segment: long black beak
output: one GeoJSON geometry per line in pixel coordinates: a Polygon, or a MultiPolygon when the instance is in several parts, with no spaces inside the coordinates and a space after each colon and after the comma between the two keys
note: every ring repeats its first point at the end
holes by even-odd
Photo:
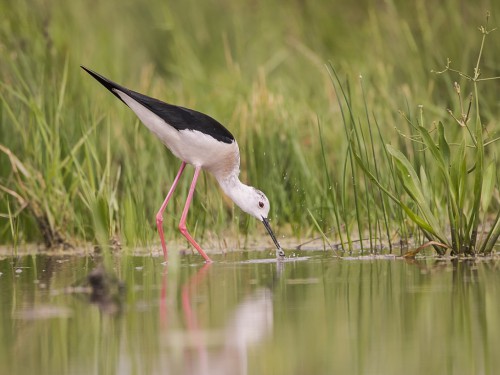
{"type": "Polygon", "coordinates": [[[265,227],[272,239],[277,248],[276,253],[277,258],[284,258],[285,254],[280,245],[277,239],[272,230],[269,222],[268,219],[263,217],[262,220],[263,223],[265,227]]]}

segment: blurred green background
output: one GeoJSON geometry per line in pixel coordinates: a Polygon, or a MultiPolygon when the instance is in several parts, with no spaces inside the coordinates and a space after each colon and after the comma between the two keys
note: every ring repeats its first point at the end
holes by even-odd
{"type": "MultiPolygon", "coordinates": [[[[421,104],[436,121],[447,116],[446,109],[457,107],[452,81],[465,82],[458,76],[433,74],[430,70],[442,70],[450,57],[454,68],[470,72],[476,60],[481,36],[476,27],[486,24],[486,12],[491,11],[490,27],[496,27],[500,11],[500,3],[492,1],[286,1],[86,1],[0,1],[0,215],[0,243],[16,245],[35,241],[49,245],[80,244],[115,238],[130,246],[157,243],[154,222],[155,214],[180,164],[138,121],[133,113],[78,68],[82,64],[136,91],[210,114],[228,127],[237,138],[242,156],[242,179],[264,191],[270,199],[272,222],[281,236],[306,239],[316,235],[308,210],[325,233],[335,225],[331,189],[338,189],[342,200],[342,218],[347,228],[355,221],[354,201],[346,179],[346,134],[327,66],[330,62],[344,82],[349,96],[357,98],[362,109],[362,85],[368,110],[376,117],[386,139],[398,141],[397,127],[403,122],[397,110],[413,110],[421,104]],[[338,186],[332,186],[324,173],[325,162],[338,186]]],[[[187,226],[210,247],[220,248],[229,237],[245,240],[248,233],[259,235],[262,229],[221,195],[214,179],[208,175],[201,180],[187,226]]],[[[482,109],[486,126],[494,124],[499,114],[499,84],[484,86],[482,109]]],[[[500,39],[494,32],[485,47],[483,68],[486,76],[499,76],[500,39]]],[[[175,231],[190,178],[184,178],[177,197],[167,211],[165,221],[168,237],[175,231]]],[[[363,108],[355,118],[366,116],[363,108]]]]}

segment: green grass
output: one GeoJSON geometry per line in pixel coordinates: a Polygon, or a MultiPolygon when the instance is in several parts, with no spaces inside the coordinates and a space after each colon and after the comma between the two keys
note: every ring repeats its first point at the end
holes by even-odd
{"type": "MultiPolygon", "coordinates": [[[[452,109],[447,110],[449,119],[434,119],[430,121],[421,104],[413,118],[402,111],[402,118],[408,123],[411,135],[406,137],[401,130],[401,135],[412,148],[411,153],[404,147],[386,144],[383,155],[376,156],[373,142],[368,145],[363,135],[363,126],[354,120],[351,100],[346,94],[334,69],[335,83],[341,89],[343,101],[339,104],[349,109],[349,121],[344,117],[350,145],[348,153],[352,167],[352,154],[368,179],[372,181],[381,194],[389,199],[405,213],[400,216],[408,220],[421,231],[427,242],[409,255],[413,256],[424,247],[432,245],[441,256],[449,248],[452,255],[471,255],[491,253],[500,235],[500,217],[498,213],[498,181],[496,177],[497,159],[495,147],[499,138],[489,132],[483,121],[483,98],[480,94],[479,86],[499,80],[499,76],[482,76],[484,48],[487,38],[495,29],[489,29],[489,13],[485,18],[486,25],[479,28],[481,39],[472,75],[451,67],[451,60],[447,62],[445,69],[435,74],[449,73],[465,79],[471,93],[467,104],[463,102],[460,83],[455,82],[453,86],[457,96],[459,114],[455,115],[452,109]],[[377,159],[387,161],[385,170],[391,170],[390,180],[378,173],[377,159]],[[372,155],[368,155],[367,147],[371,146],[372,155]]],[[[370,207],[383,213],[384,225],[388,222],[386,214],[386,204],[383,199],[370,205],[370,199],[375,195],[367,189],[365,193],[367,220],[356,219],[359,226],[367,221],[370,239],[377,235],[371,226],[370,207]]],[[[356,186],[355,168],[351,168],[352,183],[356,186]]],[[[356,213],[360,212],[355,199],[356,213]]],[[[369,116],[366,123],[370,129],[369,116]]],[[[385,144],[382,136],[380,144],[385,144]]]]}
{"type": "MultiPolygon", "coordinates": [[[[460,113],[453,82],[461,84],[464,99],[472,87],[465,76],[430,73],[442,69],[449,57],[455,69],[466,72],[476,65],[481,38],[475,27],[484,23],[486,9],[491,11],[490,28],[498,24],[500,6],[486,1],[472,4],[449,0],[410,4],[360,2],[347,4],[323,1],[304,3],[226,1],[140,2],[129,0],[117,4],[57,1],[49,3],[21,1],[15,2],[0,1],[0,128],[0,243],[17,245],[32,242],[44,242],[48,245],[78,245],[117,238],[128,246],[157,244],[154,216],[180,164],[121,102],[93,82],[78,68],[81,63],[137,91],[206,112],[225,124],[238,139],[242,156],[242,179],[264,191],[271,200],[271,219],[279,234],[305,241],[324,233],[325,244],[348,251],[374,252],[409,242],[419,244],[427,241],[414,220],[365,175],[356,158],[370,161],[369,170],[399,201],[406,201],[405,185],[398,180],[398,151],[408,160],[420,180],[437,226],[447,241],[450,217],[461,221],[459,213],[436,203],[448,201],[450,191],[436,168],[431,150],[418,126],[434,129],[433,124],[454,122],[445,109],[460,113]],[[385,147],[389,142],[395,151],[390,155],[385,147]],[[423,105],[422,125],[418,106],[423,105]]],[[[472,176],[475,196],[491,197],[490,202],[473,200],[473,209],[464,201],[463,212],[481,212],[472,219],[471,229],[492,224],[498,211],[498,176],[494,173],[498,146],[496,141],[499,114],[497,82],[482,82],[473,110],[480,108],[485,159],[481,167],[461,179],[470,187],[472,176]]],[[[211,175],[201,178],[187,225],[202,242],[209,233],[222,241],[227,236],[263,234],[261,227],[225,200],[211,175]]],[[[498,75],[500,36],[493,33],[486,40],[480,66],[486,77],[498,75]]],[[[189,174],[180,182],[179,193],[165,215],[166,236],[174,236],[189,182],[189,174]]],[[[451,150],[461,152],[456,140],[471,136],[445,125],[451,150]]],[[[411,211],[421,216],[421,209],[411,203],[411,211]]],[[[475,162],[467,157],[465,165],[469,170],[475,162]]],[[[472,151],[470,137],[463,152],[472,151]]],[[[435,131],[429,134],[434,143],[439,141],[435,131]]],[[[480,132],[477,126],[471,132],[477,140],[480,132]]]]}

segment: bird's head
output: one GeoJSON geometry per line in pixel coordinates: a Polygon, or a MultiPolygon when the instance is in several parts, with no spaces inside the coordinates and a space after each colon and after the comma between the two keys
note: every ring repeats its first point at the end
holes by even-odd
{"type": "Polygon", "coordinates": [[[262,221],[264,217],[267,219],[270,208],[270,204],[268,199],[264,193],[259,190],[252,187],[249,187],[245,201],[240,207],[246,212],[251,215],[262,221]]]}
{"type": "Polygon", "coordinates": [[[264,193],[257,189],[249,186],[246,190],[242,197],[244,199],[235,199],[235,202],[239,205],[242,210],[258,219],[263,223],[265,227],[272,239],[277,248],[277,253],[279,257],[284,257],[284,253],[277,239],[272,230],[268,219],[268,215],[270,208],[270,204],[268,199],[264,193]]]}

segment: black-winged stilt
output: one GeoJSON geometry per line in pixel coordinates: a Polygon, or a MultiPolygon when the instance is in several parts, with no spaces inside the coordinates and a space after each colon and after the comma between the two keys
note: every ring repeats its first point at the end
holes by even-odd
{"type": "Polygon", "coordinates": [[[179,225],[179,230],[207,262],[212,261],[189,233],[186,227],[186,218],[193,196],[194,191],[201,169],[206,170],[214,175],[223,190],[242,210],[262,221],[277,248],[277,257],[284,258],[284,253],[270,226],[267,216],[270,208],[270,204],[265,194],[253,187],[243,184],[239,179],[240,156],[238,145],[232,134],[219,122],[207,115],[187,108],[169,104],[128,89],[115,83],[95,72],[83,66],[81,67],[135,112],[139,118],[164,144],[177,157],[182,160],[180,168],[167,195],[156,216],[156,221],[164,256],[167,260],[167,251],[163,231],[163,213],[170,200],[187,163],[195,167],[194,175],[179,225]]]}

